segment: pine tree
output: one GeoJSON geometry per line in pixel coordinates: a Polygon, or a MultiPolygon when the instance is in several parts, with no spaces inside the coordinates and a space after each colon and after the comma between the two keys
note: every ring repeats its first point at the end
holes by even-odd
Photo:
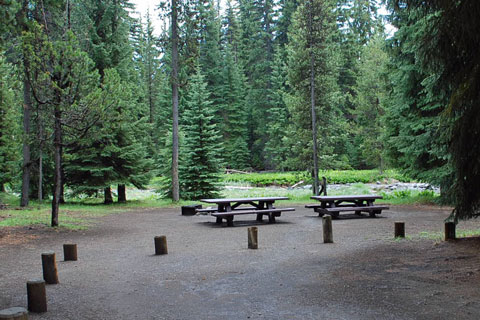
{"type": "MultiPolygon", "coordinates": [[[[149,135],[137,134],[143,130],[148,131],[148,125],[141,119],[149,113],[140,95],[143,91],[140,82],[141,77],[134,69],[132,44],[129,39],[130,29],[134,23],[128,12],[134,6],[127,0],[115,0],[103,1],[81,0],[82,11],[76,12],[76,16],[79,21],[78,25],[86,27],[89,32],[89,41],[84,44],[99,73],[103,85],[108,86],[105,82],[105,75],[109,69],[113,69],[120,77],[119,84],[124,92],[115,99],[111,99],[117,103],[110,109],[110,121],[102,121],[96,124],[97,141],[91,141],[90,147],[84,146],[80,151],[90,150],[92,154],[103,155],[96,158],[96,164],[91,166],[91,170],[99,171],[93,174],[96,178],[91,181],[91,188],[98,188],[98,177],[103,177],[103,184],[106,204],[113,202],[110,185],[114,183],[119,185],[118,199],[123,202],[126,198],[124,183],[132,183],[138,186],[144,186],[138,181],[145,181],[149,175],[145,166],[152,163],[141,158],[130,156],[135,152],[142,155],[149,135]],[[124,170],[116,165],[121,164],[130,169],[124,170]],[[93,152],[92,148],[99,148],[93,152]]],[[[77,173],[71,171],[68,176],[73,177],[80,175],[81,171],[77,173]]],[[[73,164],[69,166],[70,170],[80,167],[73,164]]],[[[84,183],[80,183],[80,190],[85,188],[84,183]]]]}
{"type": "Polygon", "coordinates": [[[219,193],[219,165],[221,161],[220,157],[222,149],[219,145],[220,136],[214,121],[214,111],[209,100],[209,93],[206,86],[206,82],[199,68],[196,74],[192,76],[186,100],[185,119],[184,129],[185,137],[185,152],[181,170],[180,169],[181,189],[181,194],[183,199],[196,199],[214,197],[219,193]]]}
{"type": "Polygon", "coordinates": [[[20,156],[18,151],[20,147],[20,142],[18,138],[20,135],[19,124],[20,112],[20,106],[16,102],[18,98],[15,93],[17,85],[13,79],[15,79],[13,72],[14,68],[9,64],[1,52],[0,57],[0,192],[5,191],[5,185],[13,182],[17,176],[19,167],[18,163],[20,156]]]}
{"type": "Polygon", "coordinates": [[[334,5],[333,1],[326,1],[306,0],[300,2],[293,21],[288,46],[288,82],[292,91],[284,98],[291,116],[290,125],[288,129],[287,140],[291,157],[285,164],[292,169],[313,170],[312,118],[311,113],[312,91],[311,81],[312,70],[311,66],[313,57],[315,111],[317,115],[316,122],[319,129],[318,146],[319,167],[326,168],[338,167],[341,160],[336,152],[338,141],[342,141],[342,135],[345,128],[342,122],[339,109],[340,95],[337,83],[338,58],[336,54],[338,50],[334,41],[337,31],[333,11],[334,5]],[[310,32],[309,30],[310,13],[312,24],[310,32]]]}
{"type": "Polygon", "coordinates": [[[265,167],[265,144],[268,138],[265,123],[269,122],[268,115],[268,110],[272,104],[269,98],[271,95],[271,84],[270,79],[274,54],[273,47],[273,26],[274,6],[272,0],[261,1],[247,0],[239,1],[240,21],[242,32],[240,56],[240,62],[244,69],[247,84],[246,101],[248,108],[248,143],[252,160],[252,166],[261,169],[265,167]]]}

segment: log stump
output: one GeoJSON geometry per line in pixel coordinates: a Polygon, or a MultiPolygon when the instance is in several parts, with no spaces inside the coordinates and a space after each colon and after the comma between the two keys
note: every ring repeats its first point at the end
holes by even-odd
{"type": "Polygon", "coordinates": [[[454,240],[456,239],[456,224],[453,222],[446,222],[444,226],[444,235],[445,241],[454,240]]]}
{"type": "Polygon", "coordinates": [[[28,312],[25,308],[21,307],[13,307],[8,309],[0,310],[0,319],[7,320],[28,320],[28,312]]]}
{"type": "Polygon", "coordinates": [[[42,259],[43,277],[46,283],[49,284],[55,284],[59,283],[58,279],[57,266],[56,267],[55,253],[53,252],[45,252],[47,253],[42,253],[42,259]]]}
{"type": "Polygon", "coordinates": [[[397,238],[405,238],[405,222],[401,222],[397,221],[398,222],[394,222],[394,237],[397,238]]]}
{"type": "Polygon", "coordinates": [[[168,250],[166,236],[157,236],[154,238],[155,248],[155,255],[161,255],[168,254],[168,250]]]}
{"type": "Polygon", "coordinates": [[[324,243],[333,243],[333,235],[332,220],[332,216],[328,215],[326,215],[322,217],[323,231],[323,237],[324,243]]]}
{"type": "Polygon", "coordinates": [[[63,245],[64,257],[64,261],[77,261],[78,258],[77,253],[77,245],[75,244],[65,244],[63,245]]]}
{"type": "Polygon", "coordinates": [[[27,291],[28,309],[30,312],[39,313],[47,311],[47,304],[45,284],[45,280],[32,280],[27,282],[27,291]]]}
{"type": "Polygon", "coordinates": [[[248,230],[248,248],[251,249],[258,249],[258,228],[256,227],[249,227],[248,230]]]}

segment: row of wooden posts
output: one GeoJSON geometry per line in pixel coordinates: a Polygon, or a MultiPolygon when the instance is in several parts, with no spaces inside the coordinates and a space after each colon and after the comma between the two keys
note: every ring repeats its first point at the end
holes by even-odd
{"type": "MultiPolygon", "coordinates": [[[[42,259],[43,280],[32,280],[27,282],[27,289],[28,311],[36,313],[47,312],[47,304],[45,284],[58,284],[59,282],[55,256],[55,252],[46,252],[41,255],[42,259]]],[[[28,312],[23,308],[16,307],[0,311],[0,319],[21,320],[28,319],[28,312]]],[[[322,218],[323,234],[323,239],[324,243],[333,243],[333,238],[332,217],[327,215],[322,218]]],[[[155,255],[163,255],[168,254],[167,240],[165,236],[154,236],[155,255]]],[[[64,261],[78,261],[77,244],[63,244],[64,257],[64,261]]],[[[247,231],[248,239],[248,249],[258,249],[258,227],[249,227],[247,231]]],[[[445,240],[452,240],[456,239],[455,223],[448,221],[445,225],[445,240]]],[[[405,238],[405,222],[398,221],[394,223],[394,238],[405,238]]]]}
{"type": "MultiPolygon", "coordinates": [[[[446,241],[451,240],[455,240],[456,238],[456,224],[453,222],[446,222],[444,225],[444,240],[446,241]]],[[[398,222],[394,222],[394,237],[397,238],[405,238],[405,222],[396,221],[398,222]]]]}

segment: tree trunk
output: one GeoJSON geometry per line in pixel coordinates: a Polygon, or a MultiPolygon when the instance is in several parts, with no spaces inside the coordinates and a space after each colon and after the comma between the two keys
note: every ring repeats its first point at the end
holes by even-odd
{"type": "Polygon", "coordinates": [[[125,184],[118,184],[117,190],[118,192],[118,202],[121,203],[125,203],[127,202],[126,197],[126,188],[125,184]]]}
{"type": "Polygon", "coordinates": [[[39,154],[39,160],[38,164],[39,168],[38,167],[39,172],[38,181],[38,201],[41,202],[42,202],[43,198],[43,151],[41,146],[40,145],[39,154]]]}
{"type": "MultiPolygon", "coordinates": [[[[311,38],[309,43],[310,49],[310,78],[311,100],[311,109],[312,127],[313,149],[314,179],[313,192],[317,197],[319,194],[319,183],[318,166],[317,143],[317,128],[316,121],[315,98],[315,77],[314,66],[315,68],[314,60],[314,56],[312,50],[313,45],[311,42],[311,38]]],[[[312,13],[309,9],[309,27],[310,39],[312,32],[312,13]]]]}
{"type": "MultiPolygon", "coordinates": [[[[61,172],[60,189],[60,194],[59,203],[61,204],[65,204],[64,192],[64,188],[65,182],[64,184],[65,178],[65,176],[63,168],[63,164],[61,162],[60,174],[61,172]]],[[[60,151],[60,154],[62,158],[63,156],[63,146],[60,151]]]]}
{"type": "Polygon", "coordinates": [[[113,199],[110,186],[109,186],[104,189],[104,204],[111,204],[113,203],[113,199]]]}
{"type": "Polygon", "coordinates": [[[39,125],[39,153],[38,168],[39,172],[38,181],[38,201],[42,203],[43,197],[43,125],[42,120],[40,114],[38,119],[39,125]]]}
{"type": "MultiPolygon", "coordinates": [[[[23,86],[23,96],[24,100],[23,109],[23,128],[24,132],[23,149],[22,181],[21,197],[20,206],[24,207],[29,205],[29,201],[30,179],[30,144],[29,140],[30,132],[30,123],[32,103],[31,100],[31,89],[30,84],[27,78],[27,70],[25,72],[23,86]]],[[[24,64],[28,65],[28,62],[24,61],[24,64]]],[[[29,67],[25,66],[26,69],[29,67]]]]}
{"type": "Polygon", "coordinates": [[[54,174],[54,187],[52,203],[52,209],[51,226],[53,227],[58,226],[58,220],[60,199],[61,189],[61,153],[61,111],[58,109],[61,108],[57,105],[54,112],[55,117],[54,124],[54,161],[55,165],[54,174]]]}
{"type": "Polygon", "coordinates": [[[178,43],[177,20],[177,0],[172,0],[172,21],[171,19],[172,27],[172,72],[171,76],[172,88],[172,112],[173,116],[172,137],[172,201],[179,201],[179,188],[178,165],[179,142],[178,131],[178,91],[178,43]]]}

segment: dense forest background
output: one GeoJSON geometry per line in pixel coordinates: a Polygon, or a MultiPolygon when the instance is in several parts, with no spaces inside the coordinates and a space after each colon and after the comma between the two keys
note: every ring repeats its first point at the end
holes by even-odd
{"type": "Polygon", "coordinates": [[[465,157],[476,156],[468,146],[451,143],[467,139],[458,124],[469,113],[464,101],[475,101],[476,74],[467,75],[479,64],[463,69],[463,77],[455,77],[455,64],[465,66],[476,46],[465,44],[479,41],[470,31],[451,48],[447,45],[456,37],[451,24],[461,14],[478,11],[473,1],[444,2],[352,0],[249,0],[227,1],[224,8],[215,0],[159,1],[159,13],[165,22],[163,30],[153,30],[151,16],[132,18],[133,5],[126,0],[40,0],[1,0],[0,113],[0,186],[21,191],[21,205],[27,205],[30,197],[42,199],[53,195],[53,211],[57,210],[67,189],[75,194],[94,194],[103,189],[106,204],[113,201],[111,186],[117,186],[118,201],[126,201],[125,184],[143,188],[154,175],[164,177],[164,195],[172,196],[172,137],[175,133],[172,90],[178,90],[179,182],[180,196],[185,199],[214,194],[217,174],[223,167],[240,170],[313,171],[315,156],[321,169],[360,169],[393,167],[402,169],[411,177],[441,186],[444,200],[460,206],[466,216],[477,215],[479,207],[474,194],[468,194],[461,170],[475,173],[473,183],[478,179],[478,161],[465,168],[465,157]],[[384,25],[388,22],[398,31],[386,37],[384,25]],[[385,5],[392,13],[382,17],[377,11],[385,5]],[[172,37],[172,20],[179,28],[172,37]],[[172,70],[178,51],[178,70],[172,70]],[[437,47],[443,50],[444,56],[435,51],[437,47]],[[452,63],[451,56],[460,60],[452,63]]]}

